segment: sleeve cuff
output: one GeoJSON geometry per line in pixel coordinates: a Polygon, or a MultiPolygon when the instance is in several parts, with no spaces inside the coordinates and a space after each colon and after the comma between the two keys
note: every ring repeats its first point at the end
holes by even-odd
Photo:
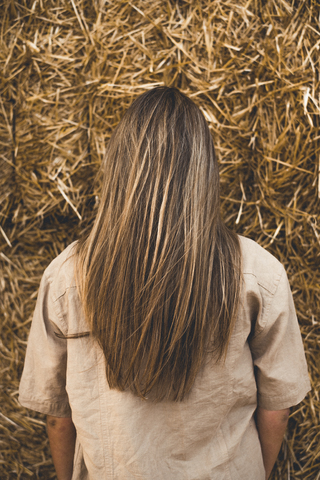
{"type": "Polygon", "coordinates": [[[27,408],[41,413],[46,415],[50,415],[63,418],[71,417],[71,409],[68,402],[67,404],[65,401],[57,402],[42,402],[32,399],[26,398],[22,396],[19,396],[19,402],[22,406],[27,408]]]}
{"type": "Polygon", "coordinates": [[[299,387],[299,390],[289,392],[287,395],[275,396],[268,396],[258,393],[257,398],[257,402],[258,406],[267,410],[280,410],[284,409],[289,408],[298,404],[306,397],[307,393],[311,390],[311,386],[309,380],[306,380],[303,385],[299,387]]]}

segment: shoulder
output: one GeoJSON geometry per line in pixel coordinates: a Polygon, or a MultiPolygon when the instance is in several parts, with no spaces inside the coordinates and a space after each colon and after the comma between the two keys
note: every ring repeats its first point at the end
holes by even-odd
{"type": "Polygon", "coordinates": [[[46,269],[43,276],[46,282],[50,284],[53,296],[54,297],[58,297],[63,294],[69,288],[76,287],[74,272],[74,262],[76,253],[76,249],[77,241],[72,243],[64,250],[53,260],[51,262],[46,269]]]}
{"type": "Polygon", "coordinates": [[[259,285],[272,294],[274,294],[278,286],[280,279],[284,272],[284,268],[280,262],[275,257],[256,242],[246,237],[239,236],[242,258],[242,272],[244,276],[253,276],[259,285]]]}

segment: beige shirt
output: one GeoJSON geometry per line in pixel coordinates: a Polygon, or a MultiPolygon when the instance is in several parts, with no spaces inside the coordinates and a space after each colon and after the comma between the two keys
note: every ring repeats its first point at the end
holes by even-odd
{"type": "Polygon", "coordinates": [[[28,343],[25,364],[20,386],[20,404],[48,415],[66,417],[71,415],[77,431],[77,437],[73,480],[210,480],[266,480],[260,445],[253,415],[257,405],[270,410],[279,410],[298,404],[310,389],[304,350],[287,277],[282,265],[254,241],[241,237],[244,285],[238,320],[229,345],[225,363],[215,364],[209,359],[197,378],[189,397],[180,403],[143,401],[131,394],[109,389],[106,379],[104,358],[101,349],[92,337],[62,340],[53,333],[73,334],[88,330],[83,314],[73,274],[73,243],[48,266],[42,279],[28,343]]]}

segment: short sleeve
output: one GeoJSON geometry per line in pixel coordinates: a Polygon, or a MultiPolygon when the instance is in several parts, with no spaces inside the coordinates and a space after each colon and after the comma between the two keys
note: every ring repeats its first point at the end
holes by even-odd
{"type": "Polygon", "coordinates": [[[283,268],[277,288],[263,315],[262,321],[264,328],[251,338],[250,344],[254,365],[258,395],[258,405],[268,410],[279,410],[288,408],[301,402],[311,388],[308,373],[306,360],[301,335],[290,288],[286,273],[283,268]]]}
{"type": "Polygon", "coordinates": [[[27,346],[25,362],[19,389],[19,401],[23,406],[42,413],[59,417],[71,417],[71,412],[66,389],[67,341],[56,336],[54,332],[57,331],[56,325],[59,325],[59,320],[56,315],[53,302],[51,298],[50,283],[45,272],[41,281],[27,346]]]}

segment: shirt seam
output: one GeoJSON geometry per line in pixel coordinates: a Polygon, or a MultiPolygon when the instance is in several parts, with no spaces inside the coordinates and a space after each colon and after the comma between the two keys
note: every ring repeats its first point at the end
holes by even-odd
{"type": "Polygon", "coordinates": [[[252,272],[243,272],[243,275],[250,275],[254,276],[257,282],[257,284],[273,296],[276,292],[277,288],[273,293],[271,290],[258,280],[256,274],[255,274],[252,272]]]}
{"type": "MultiPolygon", "coordinates": [[[[63,329],[61,331],[65,330],[64,331],[66,335],[68,332],[68,326],[60,312],[57,309],[56,300],[53,299],[52,293],[53,284],[54,280],[51,275],[48,274],[48,269],[46,269],[43,275],[43,280],[45,280],[48,284],[49,285],[48,296],[51,299],[55,314],[62,324],[63,329]]],[[[55,325],[58,327],[59,329],[59,325],[55,325]]]]}
{"type": "Polygon", "coordinates": [[[278,289],[280,284],[280,280],[282,279],[284,273],[284,269],[282,269],[281,273],[277,275],[279,276],[276,282],[275,281],[276,288],[265,308],[265,310],[261,318],[261,329],[260,329],[254,334],[253,338],[255,338],[262,334],[267,326],[268,322],[268,317],[271,306],[278,289]]]}
{"type": "Polygon", "coordinates": [[[56,300],[53,300],[54,303],[58,301],[61,298],[68,292],[66,291],[72,288],[77,288],[77,285],[72,285],[67,287],[66,287],[63,293],[61,294],[56,298],[54,299],[56,300]]]}
{"type": "Polygon", "coordinates": [[[78,288],[75,286],[70,286],[65,289],[63,294],[59,295],[58,297],[54,299],[52,297],[52,302],[56,315],[59,319],[63,327],[65,334],[66,336],[68,333],[68,325],[64,318],[63,313],[62,315],[61,310],[59,304],[59,300],[66,295],[68,289],[73,288],[78,288]]]}

